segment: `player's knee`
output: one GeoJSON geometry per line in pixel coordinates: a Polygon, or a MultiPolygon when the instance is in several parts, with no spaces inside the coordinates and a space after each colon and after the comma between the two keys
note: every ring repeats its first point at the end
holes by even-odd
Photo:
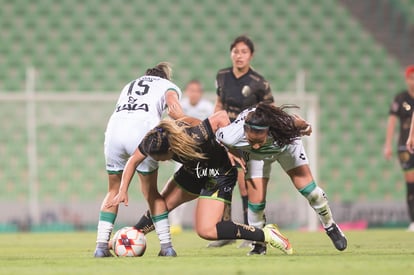
{"type": "Polygon", "coordinates": [[[207,240],[213,240],[217,239],[217,235],[216,231],[215,226],[197,226],[196,229],[196,231],[199,236],[200,237],[207,240]]]}

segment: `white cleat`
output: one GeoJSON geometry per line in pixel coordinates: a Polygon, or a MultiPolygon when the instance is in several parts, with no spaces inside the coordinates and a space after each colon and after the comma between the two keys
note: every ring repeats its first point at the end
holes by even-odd
{"type": "Polygon", "coordinates": [[[293,254],[293,249],[288,239],[280,233],[278,226],[275,224],[267,224],[263,229],[265,236],[265,241],[273,247],[276,248],[289,255],[293,254]]]}

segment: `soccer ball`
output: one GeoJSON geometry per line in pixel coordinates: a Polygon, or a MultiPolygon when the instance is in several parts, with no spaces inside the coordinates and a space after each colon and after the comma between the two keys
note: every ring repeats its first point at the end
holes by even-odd
{"type": "Polygon", "coordinates": [[[145,253],[146,247],[146,239],[144,233],[132,227],[124,227],[119,230],[114,234],[112,242],[112,247],[115,254],[120,257],[134,257],[141,256],[145,253]]]}

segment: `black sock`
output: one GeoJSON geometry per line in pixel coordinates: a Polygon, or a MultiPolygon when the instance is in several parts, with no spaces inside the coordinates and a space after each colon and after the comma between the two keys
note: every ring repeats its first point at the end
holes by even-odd
{"type": "Polygon", "coordinates": [[[217,240],[239,239],[243,239],[263,242],[265,238],[264,233],[261,229],[250,226],[244,224],[240,224],[229,221],[222,221],[216,224],[217,236],[217,240]]]}
{"type": "Polygon", "coordinates": [[[410,183],[408,181],[406,185],[407,187],[407,201],[408,211],[411,222],[414,222],[414,183],[410,183]]]}
{"type": "Polygon", "coordinates": [[[149,210],[146,211],[146,212],[140,219],[136,224],[134,227],[135,228],[144,232],[144,234],[146,234],[154,230],[156,230],[155,229],[149,210]]]}
{"type": "Polygon", "coordinates": [[[242,202],[243,212],[244,224],[248,224],[248,196],[241,196],[242,202]]]}

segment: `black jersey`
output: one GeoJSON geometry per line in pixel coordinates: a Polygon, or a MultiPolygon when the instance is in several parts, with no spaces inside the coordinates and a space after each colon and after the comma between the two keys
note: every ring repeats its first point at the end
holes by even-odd
{"type": "Polygon", "coordinates": [[[389,114],[397,116],[399,118],[400,126],[398,146],[405,146],[406,141],[408,137],[410,128],[411,121],[414,105],[414,98],[409,95],[408,91],[403,91],[395,96],[390,108],[389,114]]]}
{"type": "Polygon", "coordinates": [[[228,158],[227,151],[216,141],[215,136],[212,130],[208,118],[203,121],[198,126],[189,127],[185,129],[188,135],[189,135],[196,141],[200,148],[200,152],[205,155],[206,159],[200,159],[184,160],[174,155],[173,158],[176,161],[183,164],[183,168],[189,172],[207,176],[211,171],[219,171],[224,173],[229,170],[232,166],[228,158]]]}
{"type": "Polygon", "coordinates": [[[269,83],[257,72],[250,68],[248,72],[239,78],[236,78],[231,67],[230,68],[222,69],[217,73],[216,80],[217,95],[221,98],[223,108],[228,114],[231,121],[234,121],[239,113],[245,109],[254,106],[260,102],[274,103],[274,102],[269,83]]]}
{"type": "MultiPolygon", "coordinates": [[[[173,121],[178,125],[185,128],[186,133],[194,139],[199,147],[200,153],[204,154],[206,158],[204,159],[183,159],[174,154],[172,159],[182,164],[185,170],[192,173],[207,174],[212,171],[219,171],[225,173],[232,168],[231,162],[228,158],[227,151],[216,140],[208,119],[206,119],[196,126],[190,127],[185,122],[177,120],[173,121]]],[[[151,142],[147,142],[147,135],[141,142],[138,147],[142,154],[149,156],[149,150],[148,146],[151,146],[151,142]]],[[[161,144],[168,144],[167,138],[158,142],[161,144]]]]}

